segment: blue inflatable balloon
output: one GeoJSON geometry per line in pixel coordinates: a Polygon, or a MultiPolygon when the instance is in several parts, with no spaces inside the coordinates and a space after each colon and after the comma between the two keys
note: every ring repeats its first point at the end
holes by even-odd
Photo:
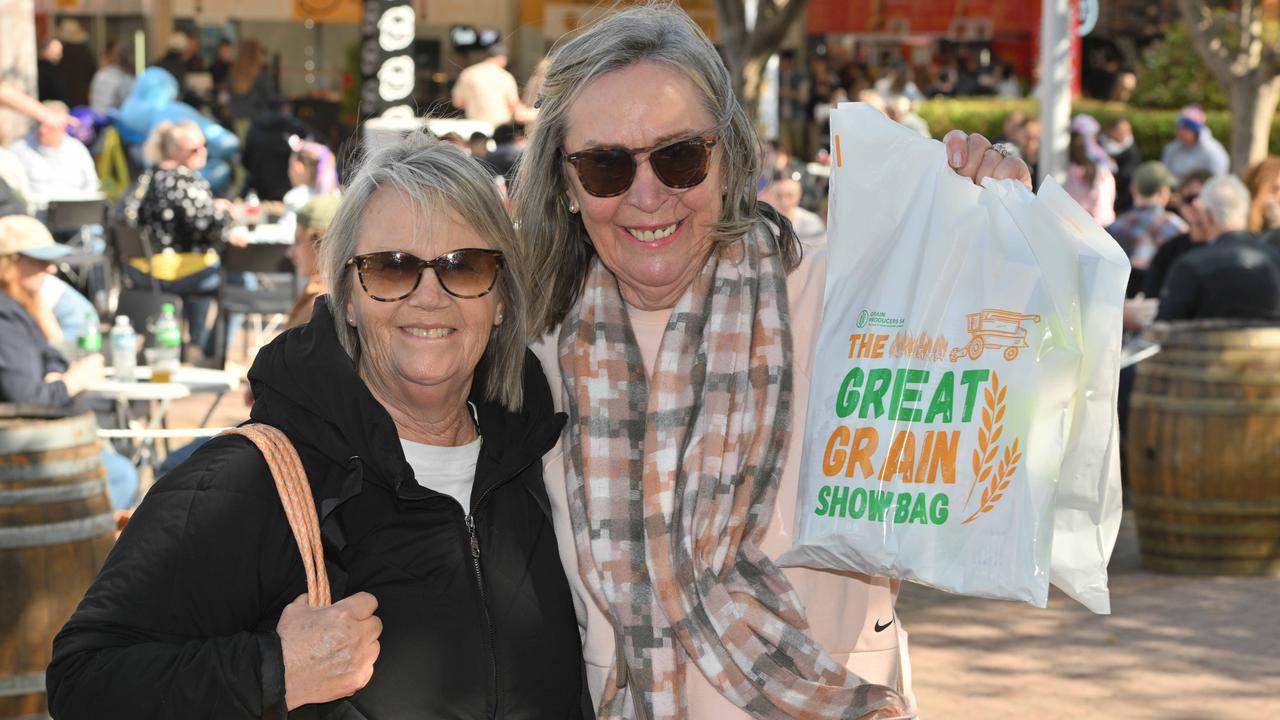
{"type": "Polygon", "coordinates": [[[145,70],[136,80],[128,97],[118,113],[118,129],[124,142],[135,144],[144,142],[155,124],[160,121],[154,118],[158,112],[175,101],[178,96],[178,87],[176,79],[168,72],[158,67],[152,67],[145,70]]]}

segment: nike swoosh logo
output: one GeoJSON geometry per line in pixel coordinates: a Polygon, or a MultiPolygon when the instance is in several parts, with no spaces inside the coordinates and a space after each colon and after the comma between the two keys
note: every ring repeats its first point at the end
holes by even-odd
{"type": "Polygon", "coordinates": [[[887,623],[881,624],[878,620],[874,625],[874,629],[876,633],[882,632],[893,624],[894,620],[890,619],[887,623]]]}

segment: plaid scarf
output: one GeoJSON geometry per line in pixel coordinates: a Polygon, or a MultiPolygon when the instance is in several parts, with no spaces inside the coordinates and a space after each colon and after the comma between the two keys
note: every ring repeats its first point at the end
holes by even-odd
{"type": "Polygon", "coordinates": [[[782,573],[758,547],[773,510],[787,440],[792,399],[791,347],[785,273],[763,224],[744,240],[710,256],[699,275],[673,308],[649,382],[614,276],[595,259],[581,297],[561,328],[558,347],[569,421],[566,431],[566,480],[582,578],[615,629],[619,655],[600,707],[600,718],[681,718],[687,715],[684,682],[687,662],[691,660],[722,695],[757,718],[857,718],[880,709],[897,716],[903,700],[889,688],[867,684],[838,664],[810,637],[799,599],[782,573]]]}

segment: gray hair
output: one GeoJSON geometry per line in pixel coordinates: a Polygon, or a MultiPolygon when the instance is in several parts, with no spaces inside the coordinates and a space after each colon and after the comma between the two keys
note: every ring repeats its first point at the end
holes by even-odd
{"type": "Polygon", "coordinates": [[[1251,206],[1251,194],[1242,181],[1232,175],[1226,175],[1213,178],[1204,184],[1199,195],[1200,202],[1204,209],[1212,215],[1216,225],[1232,229],[1244,229],[1248,224],[1248,219],[1251,206]]]}
{"type": "Polygon", "coordinates": [[[196,121],[187,120],[175,123],[168,121],[164,121],[155,126],[145,143],[143,147],[144,158],[153,165],[173,157],[180,148],[178,138],[184,132],[194,131],[204,138],[203,133],[196,121]]]}
{"type": "Polygon", "coordinates": [[[712,235],[717,245],[738,241],[761,219],[780,229],[776,247],[788,272],[799,264],[801,248],[785,218],[763,203],[757,203],[755,183],[760,172],[759,143],[751,122],[735,94],[730,74],[707,36],[681,9],[669,3],[655,3],[614,13],[552,50],[551,61],[539,100],[539,113],[515,180],[511,205],[531,276],[544,279],[533,299],[531,328],[539,336],[560,323],[578,298],[595,252],[584,225],[568,208],[569,171],[562,155],[570,109],[585,87],[599,77],[645,60],[665,64],[689,78],[699,91],[702,103],[716,120],[718,142],[715,150],[723,154],[721,165],[727,190],[723,210],[712,235]]]}
{"type": "MultiPolygon", "coordinates": [[[[356,281],[347,263],[356,253],[365,208],[379,189],[390,188],[401,192],[416,204],[421,217],[450,210],[504,255],[505,263],[499,272],[495,291],[503,307],[504,321],[493,329],[480,366],[486,370],[485,398],[498,402],[514,412],[522,408],[524,359],[528,333],[527,277],[517,258],[514,227],[506,213],[491,175],[476,161],[451,143],[440,141],[418,132],[383,147],[366,156],[344,194],[319,251],[328,283],[334,326],[341,346],[358,366],[361,352],[358,332],[346,322],[345,308],[351,300],[356,281]]],[[[413,223],[418,216],[410,216],[405,223],[413,223]]]]}

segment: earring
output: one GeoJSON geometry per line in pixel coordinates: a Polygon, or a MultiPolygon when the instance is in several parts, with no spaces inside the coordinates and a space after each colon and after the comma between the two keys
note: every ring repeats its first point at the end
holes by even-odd
{"type": "Polygon", "coordinates": [[[504,316],[502,312],[499,312],[496,317],[496,321],[495,324],[500,324],[503,322],[504,316]]]}
{"type": "Polygon", "coordinates": [[[569,203],[569,210],[571,214],[577,214],[579,210],[578,205],[574,202],[569,203]]]}

